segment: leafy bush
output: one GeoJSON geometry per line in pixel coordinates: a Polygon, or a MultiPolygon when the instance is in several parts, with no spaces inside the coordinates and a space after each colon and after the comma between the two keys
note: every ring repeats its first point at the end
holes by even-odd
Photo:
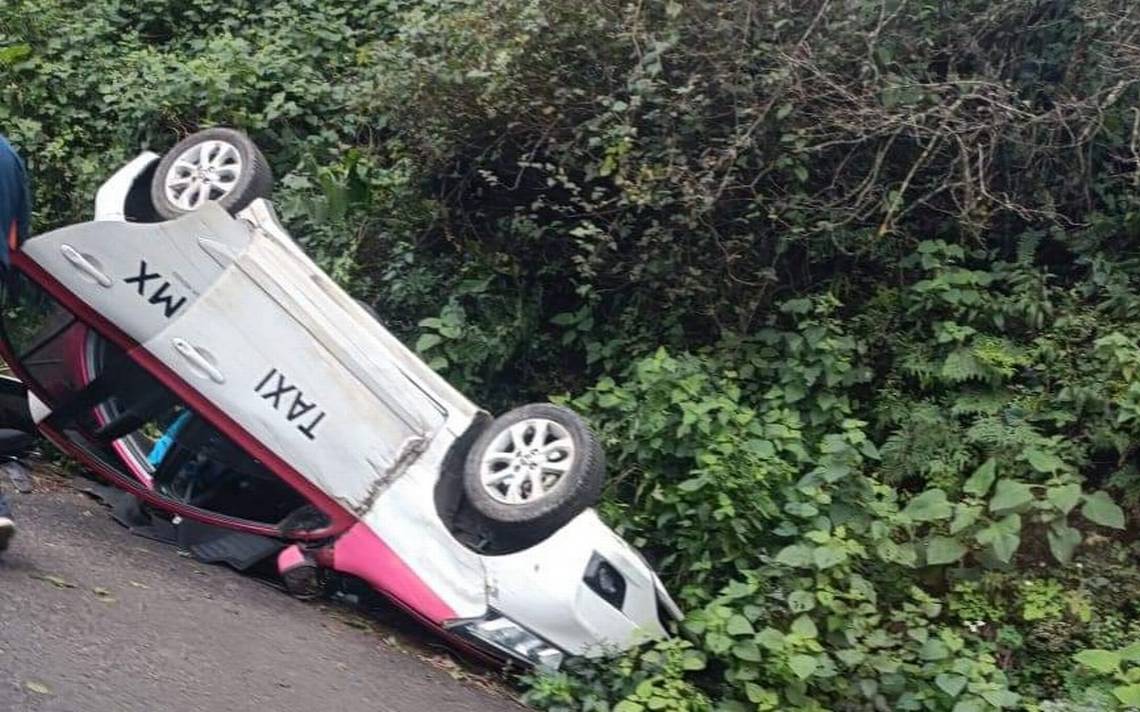
{"type": "Polygon", "coordinates": [[[1133,704],[1140,630],[1136,445],[1140,430],[1140,262],[1135,257],[1140,187],[1140,21],[1126,0],[917,3],[900,0],[719,0],[555,3],[548,0],[333,0],[123,3],[16,0],[0,7],[0,125],[28,154],[36,181],[38,229],[77,219],[105,171],[141,146],[163,147],[199,124],[232,123],[252,132],[274,163],[281,212],[315,257],[457,384],[495,408],[554,395],[584,412],[603,438],[612,468],[602,514],[652,557],[689,612],[680,636],[600,665],[579,661],[558,675],[528,677],[530,701],[549,710],[605,711],[1110,709],[1133,704]]]}

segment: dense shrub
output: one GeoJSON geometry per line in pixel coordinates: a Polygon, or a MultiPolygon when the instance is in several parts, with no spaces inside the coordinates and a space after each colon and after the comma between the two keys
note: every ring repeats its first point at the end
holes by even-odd
{"type": "Polygon", "coordinates": [[[613,467],[602,514],[651,555],[690,613],[680,637],[601,665],[578,663],[558,675],[529,678],[531,702],[549,710],[1085,710],[1140,705],[1136,444],[1140,426],[1140,264],[1135,255],[1140,177],[1140,20],[1127,0],[914,1],[910,0],[584,0],[360,0],[117,2],[15,0],[0,7],[0,126],[29,154],[36,183],[40,229],[79,218],[105,171],[141,146],[166,147],[182,132],[210,123],[238,124],[265,146],[280,180],[279,207],[314,256],[459,385],[496,408],[548,396],[569,401],[595,423],[613,467]]]}

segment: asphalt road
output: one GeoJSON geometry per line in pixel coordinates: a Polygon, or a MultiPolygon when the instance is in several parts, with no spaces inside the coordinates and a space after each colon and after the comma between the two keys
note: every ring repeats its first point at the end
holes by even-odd
{"type": "Polygon", "coordinates": [[[9,552],[0,557],[0,710],[7,712],[293,712],[519,712],[520,706],[457,669],[431,663],[385,632],[352,621],[335,609],[298,601],[255,580],[222,567],[207,566],[178,555],[175,548],[135,537],[112,521],[102,506],[83,495],[66,488],[11,496],[20,530],[9,552]]]}

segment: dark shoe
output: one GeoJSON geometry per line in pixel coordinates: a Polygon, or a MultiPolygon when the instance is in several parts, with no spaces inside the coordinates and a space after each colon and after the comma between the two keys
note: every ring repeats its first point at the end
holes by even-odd
{"type": "Polygon", "coordinates": [[[16,530],[14,522],[9,517],[0,517],[0,553],[6,550],[11,539],[14,535],[16,530]]]}

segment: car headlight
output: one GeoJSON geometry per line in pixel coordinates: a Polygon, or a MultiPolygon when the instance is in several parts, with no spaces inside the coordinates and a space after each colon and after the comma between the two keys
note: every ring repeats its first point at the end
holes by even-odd
{"type": "Polygon", "coordinates": [[[563,652],[504,616],[494,615],[485,619],[463,623],[454,628],[459,632],[479,640],[524,663],[551,670],[558,670],[564,658],[563,652]]]}
{"type": "Polygon", "coordinates": [[[616,567],[597,553],[594,553],[587,566],[583,581],[588,587],[615,608],[621,610],[624,604],[627,585],[624,577],[616,567]]]}

